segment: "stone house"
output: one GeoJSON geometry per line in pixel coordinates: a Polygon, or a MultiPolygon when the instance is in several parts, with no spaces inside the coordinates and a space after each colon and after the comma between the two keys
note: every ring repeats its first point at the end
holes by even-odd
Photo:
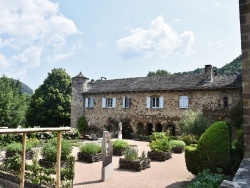
{"type": "Polygon", "coordinates": [[[236,105],[242,100],[242,85],[241,75],[225,76],[219,76],[212,70],[212,65],[205,65],[205,74],[183,75],[172,75],[164,77],[145,77],[118,79],[108,80],[103,77],[99,80],[90,80],[81,73],[72,79],[72,85],[71,126],[76,128],[78,118],[84,115],[87,119],[90,126],[96,127],[103,129],[109,117],[118,121],[122,119],[129,119],[130,125],[134,134],[141,134],[150,135],[152,131],[156,131],[161,132],[171,128],[173,135],[178,131],[178,124],[184,113],[189,109],[202,111],[204,115],[212,120],[223,120],[228,118],[229,110],[236,105]]]}

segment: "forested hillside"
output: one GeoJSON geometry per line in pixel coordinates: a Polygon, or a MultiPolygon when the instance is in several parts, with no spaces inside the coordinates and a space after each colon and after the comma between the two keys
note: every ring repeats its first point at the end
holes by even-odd
{"type": "MultiPolygon", "coordinates": [[[[242,72],[241,55],[240,55],[231,62],[227,64],[220,68],[218,68],[214,66],[213,69],[213,70],[217,70],[218,75],[231,75],[238,74],[242,72]]],[[[162,76],[168,75],[172,74],[165,70],[158,70],[156,71],[150,71],[147,76],[162,76]]],[[[198,68],[193,71],[184,72],[172,73],[174,74],[181,75],[196,74],[200,74],[204,73],[204,68],[198,68]]]]}
{"type": "Polygon", "coordinates": [[[18,80],[12,79],[14,82],[17,82],[21,84],[21,93],[25,93],[25,94],[29,95],[33,94],[33,91],[30,87],[23,83],[18,80]]]}

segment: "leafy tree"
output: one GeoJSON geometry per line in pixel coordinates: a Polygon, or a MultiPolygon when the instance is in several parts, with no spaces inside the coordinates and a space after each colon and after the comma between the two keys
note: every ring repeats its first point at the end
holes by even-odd
{"type": "Polygon", "coordinates": [[[156,72],[152,71],[149,72],[147,76],[166,76],[171,75],[171,73],[165,70],[160,70],[159,68],[156,72]]]}
{"type": "Polygon", "coordinates": [[[210,126],[211,122],[204,117],[201,111],[195,111],[189,110],[185,112],[183,117],[180,122],[180,128],[183,133],[187,134],[191,134],[197,136],[198,138],[204,133],[206,129],[210,126]]]}
{"type": "Polygon", "coordinates": [[[71,97],[71,77],[66,73],[64,69],[58,68],[54,68],[51,73],[48,73],[48,77],[45,79],[43,84],[39,86],[40,87],[34,91],[36,92],[32,95],[30,105],[26,114],[27,126],[34,127],[32,126],[49,127],[70,126],[71,97]]]}
{"type": "Polygon", "coordinates": [[[5,126],[11,128],[15,128],[19,125],[23,125],[25,120],[25,114],[27,107],[28,100],[28,96],[21,94],[21,87],[20,82],[16,82],[11,79],[6,77],[7,76],[0,77],[0,126],[5,126]]]}

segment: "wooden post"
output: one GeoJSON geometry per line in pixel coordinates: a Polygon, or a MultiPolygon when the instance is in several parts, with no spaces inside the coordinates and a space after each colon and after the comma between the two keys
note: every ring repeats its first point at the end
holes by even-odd
{"type": "Polygon", "coordinates": [[[20,188],[24,188],[24,182],[25,178],[24,180],[25,170],[25,166],[26,156],[25,158],[26,154],[26,133],[23,133],[22,140],[22,156],[21,154],[22,160],[21,171],[20,184],[20,188]]]}
{"type": "Polygon", "coordinates": [[[56,171],[56,188],[60,188],[60,174],[61,158],[61,145],[62,137],[62,133],[60,130],[57,135],[57,156],[56,171]]]}

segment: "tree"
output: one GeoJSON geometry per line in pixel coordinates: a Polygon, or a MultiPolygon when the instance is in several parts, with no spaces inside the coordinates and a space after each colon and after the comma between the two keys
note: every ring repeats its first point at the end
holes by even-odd
{"type": "Polygon", "coordinates": [[[149,71],[148,75],[146,76],[166,76],[171,75],[171,73],[165,70],[161,70],[159,68],[156,72],[152,71],[149,71]]]}
{"type": "Polygon", "coordinates": [[[28,96],[21,94],[21,86],[19,82],[16,82],[12,79],[8,78],[4,76],[0,78],[0,126],[5,126],[11,128],[15,128],[19,125],[23,125],[25,120],[25,115],[27,107],[28,97],[28,96]]]}
{"type": "Polygon", "coordinates": [[[40,87],[34,91],[36,92],[32,95],[30,105],[26,114],[27,126],[34,127],[32,126],[49,127],[70,126],[71,99],[71,77],[66,73],[64,69],[58,68],[54,68],[51,73],[48,73],[48,77],[45,79],[43,84],[39,86],[40,87]]]}

